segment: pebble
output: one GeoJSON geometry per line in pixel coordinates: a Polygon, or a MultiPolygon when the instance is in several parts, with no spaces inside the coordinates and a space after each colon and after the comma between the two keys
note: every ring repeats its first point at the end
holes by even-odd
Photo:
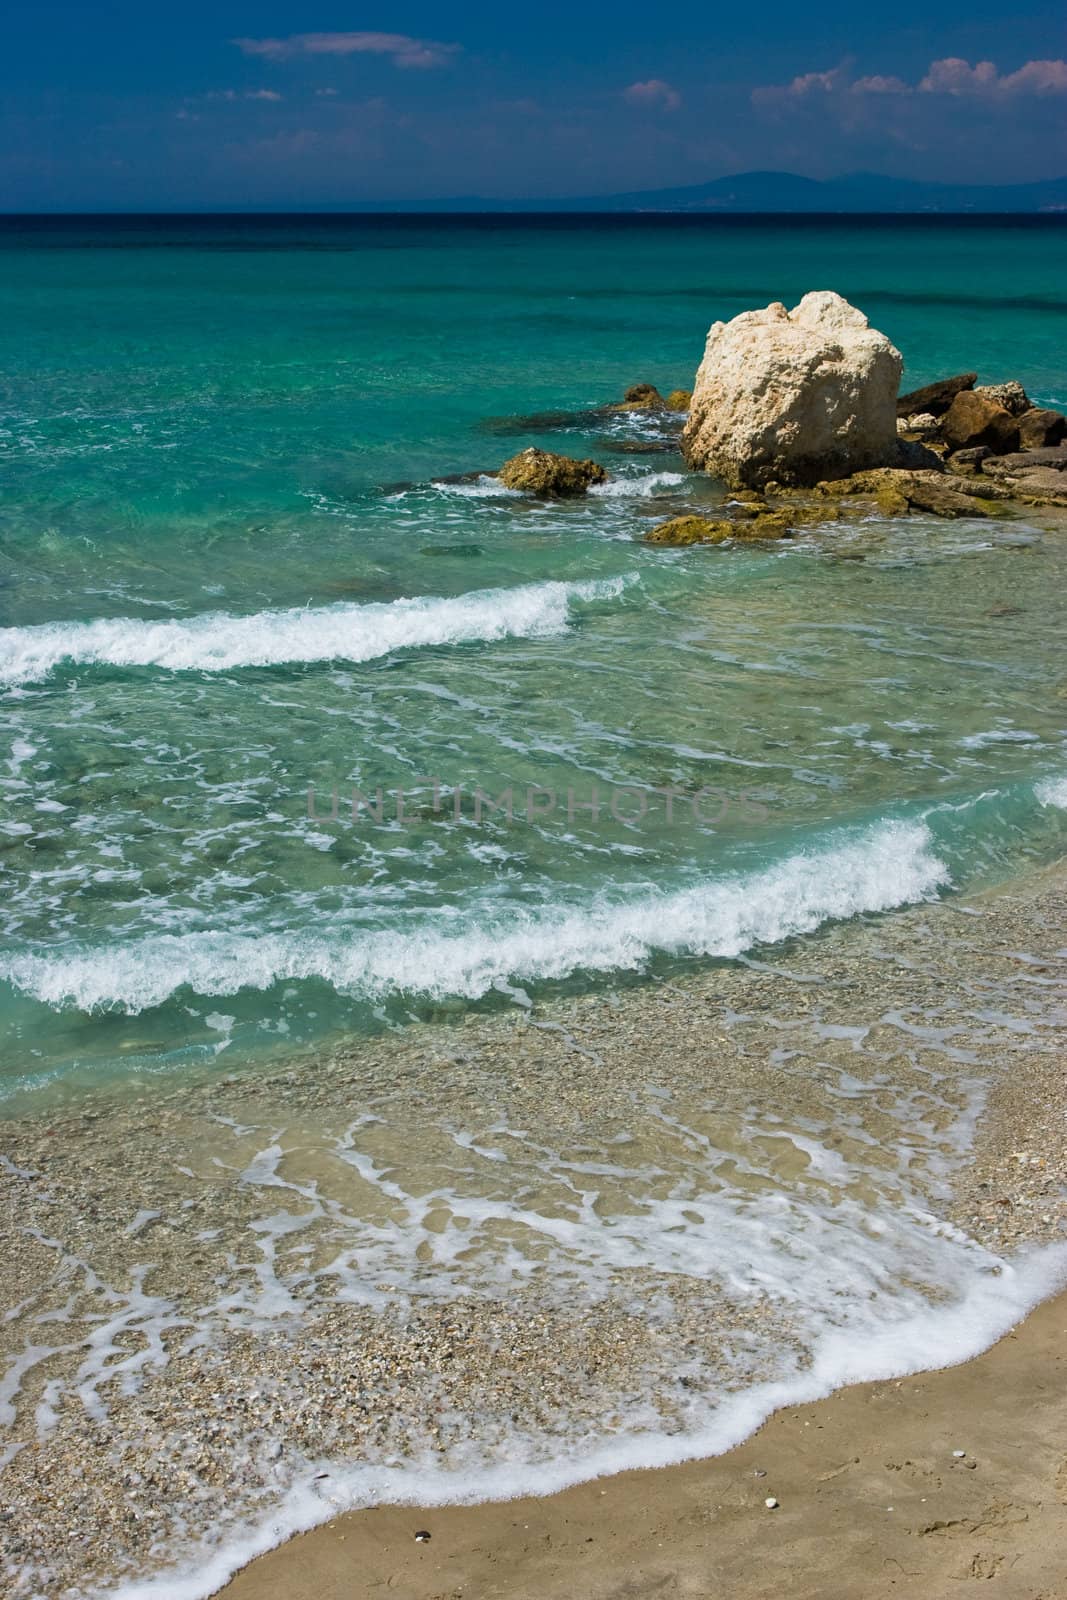
{"type": "Polygon", "coordinates": [[[774,1496],[770,1496],[765,1499],[765,1506],[769,1509],[776,1509],[779,1505],[779,1501],[774,1496]]]}

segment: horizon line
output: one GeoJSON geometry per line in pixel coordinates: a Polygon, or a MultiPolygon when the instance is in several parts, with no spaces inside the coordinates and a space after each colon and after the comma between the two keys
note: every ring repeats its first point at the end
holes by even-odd
{"type": "Polygon", "coordinates": [[[1067,203],[1034,208],[988,209],[925,206],[920,208],[817,208],[795,207],[720,208],[609,206],[582,206],[558,202],[539,207],[532,203],[502,203],[476,207],[451,209],[446,201],[413,201],[402,205],[385,202],[354,202],[322,206],[275,205],[270,207],[225,205],[196,207],[140,208],[127,207],[11,209],[0,208],[0,221],[58,218],[269,217],[295,216],[332,218],[427,217],[479,218],[484,217],[668,217],[720,222],[737,218],[775,217],[848,218],[854,217],[915,218],[1002,218],[1060,220],[1067,218],[1067,203]]]}

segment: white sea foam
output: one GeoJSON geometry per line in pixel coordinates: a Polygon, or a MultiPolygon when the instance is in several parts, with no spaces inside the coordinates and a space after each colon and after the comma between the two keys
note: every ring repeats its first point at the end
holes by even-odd
{"type": "Polygon", "coordinates": [[[685,474],[669,471],[660,471],[638,475],[613,477],[605,483],[591,487],[589,494],[603,498],[628,497],[653,497],[680,487],[686,482],[685,474]]]}
{"type": "Polygon", "coordinates": [[[573,602],[616,598],[628,582],[620,577],[582,582],[545,581],[508,588],[473,591],[453,597],[425,596],[365,605],[348,604],[264,611],[243,617],[217,612],[182,620],[100,619],[89,622],[62,622],[0,630],[0,684],[15,685],[43,679],[59,665],[155,666],[169,670],[223,671],[242,667],[336,660],[363,662],[403,648],[559,634],[568,627],[573,602]]]}
{"type": "Polygon", "coordinates": [[[466,499],[503,498],[521,498],[521,491],[505,487],[498,478],[490,474],[483,474],[474,479],[465,481],[452,481],[434,480],[431,487],[440,494],[466,499]]]}
{"type": "Polygon", "coordinates": [[[643,886],[626,899],[600,897],[584,907],[536,912],[487,904],[474,910],[438,909],[431,925],[395,924],[355,935],[338,925],[335,932],[199,932],[151,936],[58,954],[20,953],[0,961],[0,977],[56,1008],[71,1005],[86,1010],[116,1005],[134,1013],[160,1004],[185,985],[201,995],[231,995],[245,988],[267,989],[276,982],[318,978],[344,993],[379,998],[398,991],[476,999],[507,978],[553,981],[576,971],[639,970],[654,953],[735,957],[756,946],[814,930],[826,921],[888,909],[927,897],[949,878],[945,865],[932,853],[930,833],[923,823],[891,822],[834,846],[791,856],[766,869],[671,892],[655,892],[643,886]]]}
{"type": "Polygon", "coordinates": [[[1067,775],[1056,777],[1052,777],[1042,780],[1035,785],[1035,795],[1042,806],[1063,809],[1067,809],[1067,775]]]}
{"type": "Polygon", "coordinates": [[[913,1305],[908,1315],[884,1318],[878,1310],[848,1329],[829,1330],[816,1344],[810,1366],[783,1379],[757,1384],[723,1401],[707,1424],[691,1431],[630,1433],[581,1450],[556,1446],[550,1461],[524,1461],[520,1446],[514,1458],[456,1471],[424,1459],[394,1466],[309,1463],[303,1481],[293,1485],[270,1513],[230,1534],[221,1546],[206,1545],[194,1561],[157,1576],[130,1580],[107,1592],[113,1600],[207,1600],[240,1568],[293,1535],[319,1525],[346,1510],[383,1504],[429,1507],[554,1494],[576,1483],[624,1471],[662,1467],[722,1454],[749,1437],[773,1411],[820,1399],[846,1384],[897,1378],[928,1369],[957,1365],[981,1353],[1017,1323],[1034,1306],[1067,1284],[1067,1245],[1052,1245],[975,1279],[950,1305],[913,1305]]]}
{"type": "Polygon", "coordinates": [[[962,747],[970,749],[982,749],[998,743],[1032,743],[1039,742],[1039,736],[1026,730],[998,728],[981,732],[961,738],[959,742],[962,747]]]}

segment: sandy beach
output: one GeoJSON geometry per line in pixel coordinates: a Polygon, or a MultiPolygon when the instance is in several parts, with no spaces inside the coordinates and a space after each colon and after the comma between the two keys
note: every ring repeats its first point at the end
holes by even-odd
{"type": "Polygon", "coordinates": [[[723,1596],[751,1600],[776,1592],[802,1597],[950,1596],[987,1581],[1003,1600],[1060,1600],[1067,1583],[1067,1295],[1046,1304],[981,1357],[957,1367],[902,1380],[853,1386],[821,1402],[781,1411],[738,1448],[717,1459],[586,1483],[550,1498],[427,1510],[385,1507],[348,1514],[255,1562],[221,1592],[230,1600],[338,1600],[386,1594],[401,1600],[526,1600],[566,1600],[578,1593],[596,1600],[723,1596]]]}
{"type": "MultiPolygon", "coordinates": [[[[1067,1590],[1067,1293],[1045,1303],[985,1353],[963,1364],[902,1379],[854,1385],[814,1403],[780,1410],[740,1446],[717,1458],[586,1482],[552,1496],[457,1507],[380,1507],[348,1513],[253,1562],[221,1592],[230,1600],[325,1600],[388,1594],[402,1600],[525,1600],[566,1600],[578,1592],[598,1600],[678,1595],[752,1600],[777,1591],[796,1597],[950,1596],[989,1580],[1006,1600],[1058,1600],[1067,1590]]],[[[974,1162],[957,1186],[956,1217],[1004,1243],[1049,1235],[1061,1223],[1067,1161],[1067,1098],[1061,1057],[1021,1054],[994,1086],[978,1129],[974,1162]]],[[[994,896],[984,907],[998,917],[1003,940],[1044,923],[1051,947],[1063,906],[1064,876],[1059,869],[1031,881],[1019,896],[994,896]]]]}

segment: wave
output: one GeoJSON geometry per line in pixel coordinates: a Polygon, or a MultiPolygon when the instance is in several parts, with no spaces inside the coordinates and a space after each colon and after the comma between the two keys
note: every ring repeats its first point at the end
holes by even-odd
{"type": "Polygon", "coordinates": [[[789,856],[770,868],[672,892],[640,891],[627,900],[601,898],[590,906],[549,912],[500,911],[486,906],[472,915],[445,906],[435,913],[432,927],[384,926],[355,934],[338,924],[332,936],[300,931],[254,933],[205,931],[158,935],[60,954],[20,953],[0,961],[0,978],[53,1007],[73,1006],[85,1011],[116,1007],[133,1014],[162,1004],[183,987],[203,996],[231,995],[249,987],[263,991],[282,981],[323,980],[342,993],[375,999],[398,993],[476,999],[509,980],[552,981],[578,971],[641,970],[655,954],[734,958],[755,947],[813,931],[825,922],[888,909],[928,897],[949,879],[946,866],[932,853],[930,832],[923,823],[889,822],[834,847],[789,856]]]}
{"type": "Polygon", "coordinates": [[[235,668],[337,660],[363,662],[403,648],[552,635],[566,630],[573,601],[616,598],[630,580],[619,578],[578,582],[547,581],[508,588],[473,591],[453,597],[426,596],[362,605],[343,603],[327,606],[264,611],[245,616],[215,612],[183,620],[99,619],[88,622],[62,622],[0,630],[0,685],[14,686],[44,679],[60,665],[156,666],[171,671],[221,671],[235,668]]]}
{"type": "Polygon", "coordinates": [[[680,472],[660,471],[638,475],[614,478],[605,483],[594,486],[588,491],[590,495],[602,498],[653,497],[678,488],[686,483],[686,475],[680,472]]]}
{"type": "Polygon", "coordinates": [[[521,1438],[492,1466],[476,1461],[461,1469],[424,1458],[384,1466],[318,1461],[310,1464],[267,1514],[226,1530],[220,1545],[206,1540],[196,1556],[160,1574],[126,1580],[110,1591],[111,1600],[208,1600],[242,1567],[296,1534],[309,1531],[347,1511],[386,1504],[424,1508],[482,1503],[556,1494],[576,1484],[628,1471],[665,1467],[724,1454],[750,1436],[776,1411],[822,1399],[845,1385],[902,1378],[920,1372],[962,1364],[987,1350],[1037,1305],[1067,1285],[1067,1245],[1054,1244],[999,1264],[998,1272],[980,1275],[948,1304],[910,1307],[904,1316],[886,1315],[880,1296],[871,1315],[852,1328],[831,1330],[816,1344],[810,1366],[789,1377],[753,1385],[725,1401],[712,1421],[678,1432],[648,1430],[573,1446],[555,1439],[552,1460],[525,1460],[521,1438]]]}
{"type": "Polygon", "coordinates": [[[495,498],[521,498],[521,491],[506,488],[494,474],[483,474],[472,480],[464,481],[432,480],[430,487],[440,494],[472,499],[495,498]]]}

